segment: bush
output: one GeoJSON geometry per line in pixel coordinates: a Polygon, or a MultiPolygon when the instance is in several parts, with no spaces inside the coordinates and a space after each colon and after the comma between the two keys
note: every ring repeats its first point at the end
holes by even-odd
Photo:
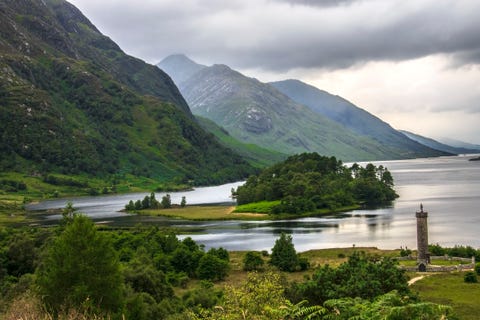
{"type": "Polygon", "coordinates": [[[301,271],[304,271],[310,268],[310,263],[307,258],[303,257],[298,259],[298,263],[301,271]]]}
{"type": "Polygon", "coordinates": [[[476,283],[478,282],[477,275],[475,272],[470,271],[466,273],[464,277],[464,282],[469,283],[476,283]]]}
{"type": "Polygon", "coordinates": [[[260,253],[255,251],[248,251],[244,257],[243,262],[244,265],[243,268],[246,271],[258,271],[263,269],[264,262],[260,253]]]}
{"type": "Polygon", "coordinates": [[[480,275],[480,263],[476,263],[475,268],[475,272],[476,270],[477,275],[480,275]]]}
{"type": "Polygon", "coordinates": [[[401,248],[400,252],[400,256],[402,257],[406,257],[411,255],[412,254],[412,250],[411,250],[406,247],[404,248],[406,249],[402,248],[401,248]]]}
{"type": "Polygon", "coordinates": [[[229,265],[227,261],[223,260],[212,254],[206,253],[208,254],[203,255],[199,262],[197,270],[197,275],[199,279],[208,280],[224,280],[228,273],[229,265]]]}

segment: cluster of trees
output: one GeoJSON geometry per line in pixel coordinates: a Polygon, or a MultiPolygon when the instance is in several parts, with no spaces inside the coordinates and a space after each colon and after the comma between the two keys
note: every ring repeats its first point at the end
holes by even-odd
{"type": "Polygon", "coordinates": [[[2,190],[6,192],[14,192],[23,191],[27,189],[27,185],[22,181],[18,181],[6,179],[1,179],[0,182],[0,190],[2,190]]]}
{"type": "Polygon", "coordinates": [[[382,166],[377,167],[372,164],[362,167],[355,163],[349,168],[344,166],[342,162],[334,157],[327,157],[321,156],[316,153],[305,153],[289,157],[286,161],[263,170],[259,175],[250,176],[245,184],[239,187],[233,193],[239,205],[256,202],[281,200],[280,204],[272,207],[271,214],[288,213],[292,214],[310,212],[325,208],[332,209],[358,204],[369,205],[382,205],[393,201],[397,196],[393,188],[394,184],[392,176],[388,170],[382,166]]]}
{"type": "MultiPolygon", "coordinates": [[[[156,198],[155,193],[152,192],[150,195],[145,196],[143,200],[139,200],[135,201],[131,200],[129,202],[124,208],[128,211],[136,211],[146,209],[167,209],[172,207],[171,196],[168,194],[164,195],[160,202],[156,198]]],[[[186,197],[183,196],[180,204],[181,208],[186,206],[186,197]]]]}
{"type": "Polygon", "coordinates": [[[480,261],[480,249],[476,249],[470,246],[465,246],[457,245],[453,247],[449,248],[447,247],[443,247],[438,244],[432,244],[428,246],[429,253],[434,256],[440,256],[447,255],[453,257],[459,257],[468,258],[475,257],[476,261],[480,261]]]}
{"type": "Polygon", "coordinates": [[[405,272],[397,267],[397,262],[387,257],[370,257],[361,252],[355,252],[347,261],[336,268],[332,268],[328,264],[317,268],[311,278],[302,283],[297,284],[292,287],[289,296],[293,302],[297,302],[306,299],[313,304],[323,304],[326,300],[351,297],[352,298],[358,297],[364,299],[373,299],[378,296],[395,290],[401,295],[405,295],[409,294],[407,279],[405,272]]]}
{"type": "Polygon", "coordinates": [[[451,308],[422,302],[409,292],[404,271],[398,269],[395,261],[387,258],[370,257],[360,252],[354,253],[347,261],[335,269],[327,265],[317,268],[313,275],[302,282],[289,283],[275,270],[296,271],[302,269],[302,263],[295,251],[291,237],[282,233],[273,248],[269,263],[275,268],[265,266],[263,259],[268,253],[252,252],[245,254],[244,269],[257,271],[250,274],[245,282],[220,289],[213,285],[213,281],[221,281],[229,274],[229,252],[222,248],[205,249],[190,238],[180,239],[172,233],[154,228],[145,229],[137,228],[126,230],[99,229],[88,217],[75,214],[70,205],[65,210],[64,224],[55,229],[0,229],[0,316],[7,309],[15,313],[11,318],[21,318],[21,310],[31,318],[35,312],[48,312],[48,316],[38,316],[38,318],[66,318],[74,309],[86,318],[135,319],[316,319],[368,319],[372,318],[405,319],[426,315],[429,320],[451,315],[451,308]],[[174,294],[174,287],[181,287],[185,293],[179,297],[174,294]],[[24,309],[33,302],[38,301],[36,310],[24,309]],[[192,285],[191,279],[198,279],[197,285],[192,285]]]}
{"type": "Polygon", "coordinates": [[[196,291],[184,298],[174,297],[173,286],[185,286],[190,279],[199,279],[207,281],[223,280],[229,272],[229,253],[223,248],[206,250],[189,238],[179,240],[174,234],[162,231],[156,228],[114,231],[103,231],[98,229],[88,217],[69,212],[62,226],[57,229],[44,229],[22,230],[2,229],[0,240],[0,293],[1,298],[0,310],[20,294],[32,289],[42,300],[51,314],[57,315],[75,308],[89,314],[110,315],[113,319],[125,314],[127,319],[145,319],[166,318],[168,314],[180,312],[192,303],[200,299],[196,291]]]}

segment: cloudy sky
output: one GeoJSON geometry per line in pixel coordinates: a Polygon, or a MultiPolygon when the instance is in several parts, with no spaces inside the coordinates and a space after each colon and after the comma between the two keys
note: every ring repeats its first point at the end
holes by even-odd
{"type": "Polygon", "coordinates": [[[473,0],[182,0],[70,0],[104,33],[120,45],[127,53],[154,64],[171,54],[184,53],[197,62],[208,65],[222,63],[262,81],[269,81],[296,78],[347,99],[383,119],[398,129],[404,129],[434,138],[449,137],[480,144],[480,1],[473,0]]]}

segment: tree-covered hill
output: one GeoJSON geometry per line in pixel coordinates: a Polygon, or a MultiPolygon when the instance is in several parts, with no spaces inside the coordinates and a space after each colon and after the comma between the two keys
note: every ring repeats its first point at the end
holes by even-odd
{"type": "Polygon", "coordinates": [[[138,176],[148,176],[160,180],[192,181],[196,184],[209,184],[242,178],[252,171],[250,166],[231,150],[225,148],[199,126],[172,80],[158,68],[125,54],[113,41],[101,34],[77,8],[62,0],[9,0],[0,2],[0,169],[38,175],[52,172],[101,176],[117,173],[131,173],[138,176]]]}
{"type": "Polygon", "coordinates": [[[394,200],[397,196],[393,188],[393,179],[388,169],[381,166],[377,167],[372,164],[362,167],[355,163],[351,167],[347,167],[334,157],[327,157],[321,156],[316,153],[306,153],[289,157],[286,161],[263,170],[258,176],[250,176],[245,185],[239,187],[234,193],[239,205],[264,201],[272,202],[270,213],[274,214],[283,213],[293,214],[312,213],[322,209],[335,209],[359,204],[370,205],[379,205],[386,204],[394,200]]]}

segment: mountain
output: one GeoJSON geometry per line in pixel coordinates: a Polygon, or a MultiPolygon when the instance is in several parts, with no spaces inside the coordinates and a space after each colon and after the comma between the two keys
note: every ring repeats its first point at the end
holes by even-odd
{"type": "Polygon", "coordinates": [[[327,155],[333,155],[343,160],[368,160],[387,157],[388,150],[368,137],[359,136],[330,120],[293,101],[271,86],[237,72],[224,65],[215,65],[201,70],[179,86],[193,113],[210,119],[226,129],[232,136],[245,143],[256,144],[265,148],[288,154],[301,153],[307,151],[315,151],[327,155]]]}
{"type": "Polygon", "coordinates": [[[469,149],[461,147],[456,147],[441,143],[433,139],[429,138],[404,130],[399,130],[404,134],[411,139],[416,141],[429,147],[435,149],[454,154],[463,154],[476,153],[480,152],[480,149],[474,150],[476,149],[469,149]]]}
{"type": "Polygon", "coordinates": [[[206,118],[196,116],[199,123],[205,130],[212,133],[225,147],[233,149],[253,166],[259,168],[264,168],[285,160],[288,156],[285,154],[263,148],[253,144],[246,144],[239,141],[233,137],[223,128],[219,126],[214,122],[206,118]]]}
{"type": "Polygon", "coordinates": [[[433,149],[449,152],[442,149],[435,148],[430,145],[426,145],[416,140],[409,137],[394,129],[387,123],[377,117],[353,104],[340,96],[333,95],[327,92],[297,80],[293,79],[275,82],[271,82],[270,84],[293,100],[310,108],[314,111],[342,125],[358,134],[367,136],[394,150],[399,153],[403,151],[411,155],[407,157],[419,157],[431,155],[439,155],[439,153],[425,148],[427,146],[433,149]]]}
{"type": "Polygon", "coordinates": [[[461,148],[465,148],[471,150],[473,150],[473,153],[479,153],[480,151],[480,145],[476,144],[473,144],[457,140],[443,137],[444,138],[439,138],[439,142],[440,141],[445,144],[447,144],[454,147],[461,148]]]}
{"type": "Polygon", "coordinates": [[[194,74],[199,71],[206,67],[206,66],[197,63],[190,59],[186,56],[182,54],[174,54],[176,55],[171,55],[162,60],[157,66],[171,76],[174,82],[178,85],[180,85],[194,74]]]}
{"type": "MultiPolygon", "coordinates": [[[[351,161],[419,157],[442,155],[443,153],[429,148],[410,140],[398,132],[395,133],[408,142],[408,147],[401,147],[378,141],[375,137],[353,131],[341,124],[320,114],[301,104],[294,101],[271,85],[263,83],[255,79],[247,77],[225,65],[215,65],[208,67],[204,67],[194,73],[186,80],[178,84],[180,90],[190,106],[192,113],[212,120],[225,129],[234,137],[244,143],[256,144],[264,148],[287,154],[315,151],[325,155],[333,155],[345,161],[351,161]]],[[[176,73],[189,68],[189,63],[185,67],[179,66],[175,69],[170,69],[169,74],[173,79],[177,78],[176,73]]]]}
{"type": "Polygon", "coordinates": [[[157,67],[125,54],[115,43],[105,36],[74,6],[63,0],[5,0],[0,3],[0,159],[0,171],[15,171],[42,176],[51,172],[105,176],[116,174],[129,174],[153,177],[159,180],[193,181],[197,184],[216,183],[243,178],[254,170],[235,153],[221,145],[212,134],[206,132],[200,127],[171,78],[157,67]]]}

